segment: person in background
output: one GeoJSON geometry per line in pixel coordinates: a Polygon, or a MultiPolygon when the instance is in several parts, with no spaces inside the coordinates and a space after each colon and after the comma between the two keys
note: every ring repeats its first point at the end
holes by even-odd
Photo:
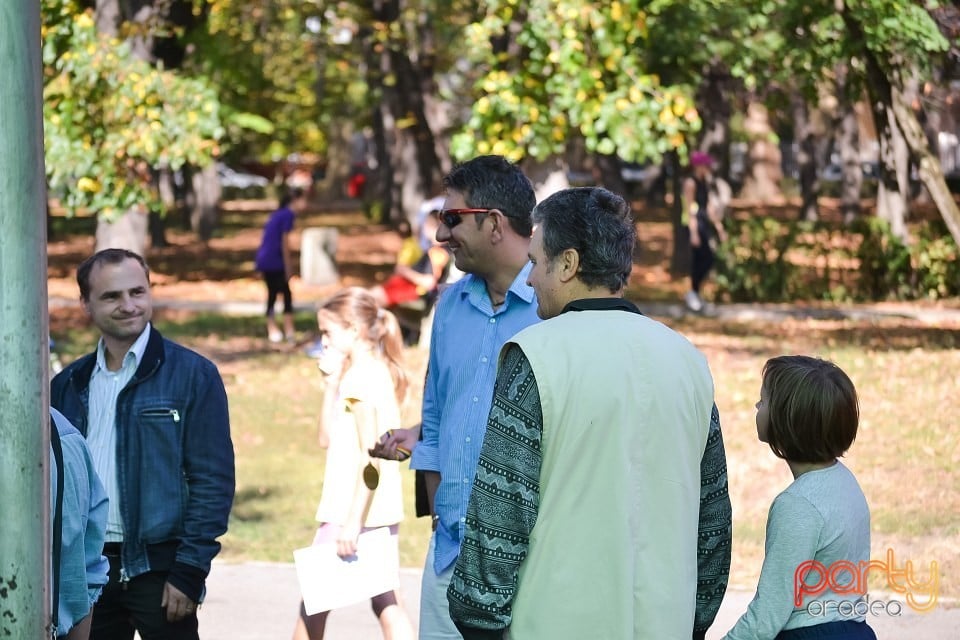
{"type": "Polygon", "coordinates": [[[96,473],[90,453],[83,437],[58,410],[51,408],[51,487],[52,511],[56,515],[59,502],[59,520],[53,515],[54,539],[59,538],[60,543],[53,567],[57,600],[54,604],[56,619],[56,636],[68,640],[85,640],[89,637],[92,609],[108,580],[108,560],[102,555],[108,507],[107,495],[96,473]]]}
{"type": "Polygon", "coordinates": [[[865,567],[870,555],[870,515],[867,501],[853,473],[838,460],[854,442],[858,430],[859,412],[856,390],[848,376],[834,363],[806,356],[781,356],[768,360],[764,367],[756,417],[757,438],[788,464],[795,481],[776,497],[769,511],[766,528],[765,555],[756,595],[734,627],[724,636],[725,640],[811,640],[823,638],[842,638],[846,640],[876,640],[876,635],[858,612],[867,588],[857,589],[852,583],[857,577],[848,571],[835,571],[838,562],[853,567],[865,567]],[[828,571],[831,585],[816,593],[803,594],[802,586],[822,585],[828,571]],[[815,609],[820,615],[810,614],[807,604],[818,599],[829,604],[815,609]],[[843,603],[848,603],[850,615],[844,615],[843,603]],[[813,571],[814,562],[824,569],[813,571]],[[812,569],[801,572],[806,564],[812,569]]]}
{"type": "Polygon", "coordinates": [[[688,308],[695,312],[703,311],[704,303],[701,296],[701,288],[715,261],[715,248],[714,233],[721,242],[725,240],[726,236],[716,198],[710,199],[712,158],[706,152],[694,151],[691,155],[690,163],[693,173],[684,180],[682,197],[683,207],[683,216],[689,232],[691,251],[690,289],[685,296],[684,301],[688,308]]]}
{"type": "Polygon", "coordinates": [[[293,228],[296,216],[306,210],[308,199],[305,191],[299,188],[292,188],[281,198],[279,208],[270,215],[264,227],[261,242],[255,256],[255,267],[262,275],[267,288],[266,321],[269,342],[280,343],[286,336],[287,342],[295,342],[295,335],[292,297],[289,282],[294,270],[290,233],[293,228]],[[282,333],[276,322],[274,305],[279,294],[283,299],[283,323],[284,327],[282,333]]]}
{"type": "MultiPolygon", "coordinates": [[[[438,285],[442,282],[450,262],[450,254],[442,244],[435,240],[425,252],[421,250],[414,233],[407,239],[412,242],[412,248],[408,248],[407,257],[402,250],[393,274],[383,284],[372,287],[370,291],[380,306],[386,308],[432,296],[436,293],[438,285]]],[[[435,213],[425,217],[423,231],[434,237],[439,226],[439,216],[435,213]]]]}
{"type": "MultiPolygon", "coordinates": [[[[394,545],[398,544],[398,527],[404,516],[399,462],[371,458],[367,452],[384,433],[400,425],[400,409],[408,384],[402,365],[403,344],[398,323],[393,314],[380,308],[372,296],[363,288],[346,288],[321,304],[317,317],[324,351],[317,364],[324,376],[324,389],[317,441],[327,452],[322,494],[316,517],[320,524],[313,544],[336,543],[339,557],[348,558],[356,553],[359,534],[382,527],[388,529],[394,545]]],[[[387,640],[413,639],[413,629],[395,591],[375,595],[370,603],[387,640]]],[[[329,611],[308,615],[301,601],[300,613],[293,635],[294,640],[318,640],[323,637],[329,611]]]]}
{"type": "MultiPolygon", "coordinates": [[[[496,368],[496,354],[503,343],[521,329],[537,321],[534,290],[526,284],[528,270],[527,251],[531,230],[530,213],[535,203],[534,187],[518,167],[500,156],[480,156],[457,166],[443,180],[446,196],[436,237],[451,253],[456,267],[468,275],[445,288],[436,305],[422,409],[422,441],[415,448],[410,466],[424,472],[428,500],[434,527],[423,573],[420,610],[420,639],[460,638],[450,618],[445,593],[459,550],[469,491],[483,437],[496,368]]],[[[411,436],[416,443],[416,430],[394,430],[398,437],[411,436]]]]}
{"type": "Polygon", "coordinates": [[[76,270],[82,308],[102,334],[95,351],[74,361],[52,380],[51,403],[85,436],[97,473],[106,488],[109,505],[103,554],[109,559],[109,581],[94,608],[91,632],[92,640],[131,640],[136,630],[144,640],[198,640],[197,607],[204,597],[206,577],[221,546],[217,540],[226,531],[235,489],[234,458],[225,388],[216,366],[206,358],[163,337],[150,323],[153,307],[147,266],[141,255],[122,249],[104,249],[84,261],[76,270]]]}
{"type": "Polygon", "coordinates": [[[430,248],[436,242],[435,237],[436,229],[429,230],[424,227],[424,223],[428,216],[435,214],[439,214],[443,207],[445,196],[441,194],[428,199],[423,202],[418,209],[416,216],[416,220],[415,227],[420,231],[416,235],[421,247],[424,251],[430,248]]]}
{"type": "Polygon", "coordinates": [[[528,282],[536,292],[541,322],[514,335],[502,349],[487,426],[463,528],[462,544],[448,591],[450,614],[464,638],[565,638],[692,638],[696,632],[703,460],[716,418],[713,381],[704,356],[680,334],[646,317],[622,297],[631,271],[636,233],[628,205],[622,198],[600,187],[561,190],[538,204],[533,212],[534,232],[530,245],[528,282]]]}

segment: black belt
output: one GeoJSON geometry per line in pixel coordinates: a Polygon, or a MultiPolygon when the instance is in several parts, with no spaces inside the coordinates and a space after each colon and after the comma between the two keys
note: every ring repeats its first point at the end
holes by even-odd
{"type": "Polygon", "coordinates": [[[103,555],[110,557],[120,557],[122,548],[122,542],[105,542],[103,549],[103,555]]]}

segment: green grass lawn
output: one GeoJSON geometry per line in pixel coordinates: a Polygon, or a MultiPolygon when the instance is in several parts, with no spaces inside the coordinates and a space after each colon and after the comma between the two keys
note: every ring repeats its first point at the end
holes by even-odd
{"type": "MultiPolygon", "coordinates": [[[[792,320],[773,323],[724,321],[696,318],[668,322],[705,351],[713,371],[726,444],[735,526],[732,584],[753,588],[760,570],[766,512],[774,496],[792,481],[786,465],[756,440],[754,417],[762,365],[768,357],[785,353],[806,353],[832,359],[849,373],[860,393],[861,431],[845,462],[857,476],[872,508],[873,558],[884,558],[888,548],[894,549],[899,562],[910,560],[919,568],[937,560],[941,575],[941,598],[960,598],[960,430],[955,423],[960,409],[960,329],[935,327],[904,319],[878,321],[792,320]]],[[[221,558],[230,561],[253,560],[292,561],[292,550],[309,544],[315,527],[314,514],[321,493],[325,453],[315,444],[320,388],[314,361],[298,351],[272,348],[261,337],[261,319],[180,314],[157,317],[158,329],[212,357],[221,368],[229,395],[234,445],[237,458],[237,496],[221,558]]],[[[408,471],[405,488],[407,517],[401,529],[401,560],[404,566],[422,566],[429,534],[429,522],[413,517],[413,477],[408,471]]],[[[407,359],[414,390],[404,412],[407,425],[417,422],[426,354],[410,348],[407,359]]],[[[89,348],[95,336],[86,328],[55,336],[67,360],[89,348]]],[[[297,325],[308,331],[313,319],[299,316],[297,325]]]]}

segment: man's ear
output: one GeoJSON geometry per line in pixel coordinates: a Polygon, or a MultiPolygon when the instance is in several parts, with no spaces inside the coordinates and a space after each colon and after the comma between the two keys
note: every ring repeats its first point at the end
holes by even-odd
{"type": "Polygon", "coordinates": [[[572,248],[569,248],[562,251],[555,261],[559,279],[563,282],[568,282],[576,278],[580,268],[580,257],[578,251],[572,248]]]}
{"type": "Polygon", "coordinates": [[[491,209],[486,215],[490,217],[491,219],[493,237],[494,241],[498,241],[502,239],[506,230],[505,227],[509,222],[504,214],[498,209],[491,209]]]}

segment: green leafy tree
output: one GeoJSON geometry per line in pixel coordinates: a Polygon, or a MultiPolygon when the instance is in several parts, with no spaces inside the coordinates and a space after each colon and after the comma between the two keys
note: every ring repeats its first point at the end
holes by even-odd
{"type": "Polygon", "coordinates": [[[134,206],[160,207],[157,193],[147,176],[152,167],[167,166],[176,169],[186,163],[198,166],[208,165],[219,152],[219,141],[224,134],[217,92],[204,78],[183,76],[154,67],[132,55],[129,44],[97,33],[91,10],[79,11],[74,3],[47,0],[44,9],[44,65],[44,109],[46,165],[50,190],[68,212],[89,211],[110,221],[134,206]]]}
{"type": "Polygon", "coordinates": [[[890,223],[896,235],[905,237],[904,219],[907,210],[908,178],[909,170],[904,147],[917,164],[921,181],[930,193],[955,241],[960,245],[960,211],[946,184],[938,160],[931,151],[913,105],[913,93],[909,87],[929,78],[934,60],[941,60],[950,47],[928,10],[940,7],[940,2],[928,1],[926,7],[906,0],[863,0],[845,3],[841,15],[853,41],[862,43],[859,55],[863,62],[867,85],[880,135],[882,170],[878,208],[878,215],[890,223]]]}
{"type": "Polygon", "coordinates": [[[644,52],[648,38],[648,15],[640,1],[622,0],[601,4],[579,0],[535,0],[524,3],[513,0],[493,0],[482,3],[484,17],[468,28],[466,43],[472,62],[490,70],[475,84],[476,99],[464,131],[453,138],[453,155],[461,158],[477,153],[497,153],[516,160],[529,157],[540,160],[563,155],[571,138],[581,135],[589,151],[601,154],[615,154],[627,161],[654,159],[673,149],[685,154],[691,136],[701,124],[689,85],[666,85],[647,68],[644,52]]]}
{"type": "Polygon", "coordinates": [[[944,4],[933,0],[920,3],[909,0],[857,0],[808,2],[803,0],[751,0],[747,5],[750,12],[750,36],[744,41],[747,54],[735,69],[750,82],[764,84],[783,82],[788,78],[809,98],[822,88],[835,82],[840,71],[848,96],[868,93],[880,139],[882,168],[877,214],[889,222],[897,235],[905,235],[904,219],[907,211],[909,162],[912,158],[920,169],[921,179],[931,194],[955,239],[960,239],[960,213],[947,188],[937,159],[932,154],[917,118],[911,87],[928,80],[935,66],[943,64],[944,56],[956,43],[951,44],[941,33],[932,14],[944,10],[944,4]],[[767,55],[750,56],[750,43],[765,41],[771,44],[767,55]],[[782,38],[775,34],[791,34],[796,37],[782,38]]]}
{"type": "Polygon", "coordinates": [[[184,71],[206,77],[217,87],[223,110],[229,146],[225,153],[245,159],[256,158],[272,162],[294,152],[324,153],[329,145],[325,125],[329,125],[330,103],[321,103],[324,85],[341,97],[341,104],[351,104],[357,92],[341,79],[336,65],[327,68],[315,36],[308,27],[314,21],[320,21],[322,15],[316,3],[299,0],[278,0],[267,3],[254,3],[235,0],[196,0],[204,9],[205,19],[183,36],[192,53],[184,59],[184,71]]]}

